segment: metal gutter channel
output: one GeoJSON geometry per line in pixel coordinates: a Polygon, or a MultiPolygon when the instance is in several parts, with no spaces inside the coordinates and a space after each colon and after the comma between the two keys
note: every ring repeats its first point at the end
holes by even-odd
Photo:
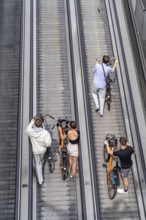
{"type": "MultiPolygon", "coordinates": [[[[130,45],[129,45],[127,33],[125,29],[126,26],[122,9],[122,1],[115,2],[117,1],[112,1],[106,0],[107,11],[108,13],[112,40],[115,57],[116,55],[120,61],[120,68],[117,68],[118,78],[119,84],[122,103],[126,129],[128,138],[131,143],[135,146],[138,147],[140,143],[139,142],[137,130],[138,128],[135,123],[135,119],[136,119],[134,113],[134,108],[136,111],[136,105],[133,105],[132,100],[131,94],[134,98],[137,97],[137,104],[141,106],[140,102],[139,93],[137,89],[136,81],[132,81],[127,80],[128,74],[132,70],[128,67],[131,66],[133,62],[130,50],[130,45]],[[130,89],[132,83],[133,88],[132,95],[130,89]],[[127,47],[124,46],[126,41],[127,47]],[[126,52],[124,51],[126,47],[126,52]],[[126,63],[128,59],[128,64],[126,63]],[[110,20],[112,17],[112,21],[110,20]],[[117,12],[117,14],[114,13],[117,12]]],[[[141,220],[144,220],[146,215],[145,211],[146,197],[146,191],[145,187],[144,174],[140,167],[142,167],[140,154],[138,148],[136,148],[137,155],[133,158],[134,160],[133,169],[133,173],[135,185],[135,189],[139,208],[139,212],[141,220]]],[[[139,112],[142,118],[143,111],[139,109],[139,112]]],[[[142,130],[145,130],[144,126],[142,130]]],[[[134,75],[134,70],[132,68],[133,72],[134,75]]],[[[135,77],[133,74],[133,78],[135,77]]],[[[143,121],[144,123],[144,118],[143,121]]]]}
{"type": "Polygon", "coordinates": [[[99,197],[97,187],[96,169],[95,167],[96,161],[95,161],[93,145],[92,134],[92,123],[89,106],[88,103],[88,82],[86,74],[86,67],[85,69],[86,64],[86,60],[84,48],[84,44],[83,40],[84,38],[82,30],[82,26],[81,9],[80,1],[77,0],[76,3],[77,19],[78,23],[79,41],[81,57],[82,68],[83,76],[82,75],[84,93],[85,97],[85,100],[84,100],[86,108],[86,121],[88,129],[89,147],[91,152],[89,156],[90,156],[91,165],[92,169],[91,169],[93,184],[93,192],[95,196],[96,200],[95,202],[97,219],[99,219],[101,218],[100,214],[100,210],[99,197]]]}
{"type": "MultiPolygon", "coordinates": [[[[68,55],[69,53],[68,60],[70,61],[68,61],[70,65],[69,66],[69,78],[71,98],[71,110],[72,114],[71,114],[73,118],[77,118],[77,115],[75,111],[75,98],[74,93],[73,78],[72,73],[75,71],[71,68],[73,68],[73,66],[71,54],[72,48],[70,44],[71,39],[70,26],[69,28],[70,21],[69,8],[69,4],[64,0],[65,9],[65,17],[67,22],[66,29],[67,37],[67,41],[68,55]]],[[[78,211],[78,220],[83,220],[83,216],[82,214],[83,210],[82,207],[81,194],[81,190],[82,186],[81,185],[81,181],[80,179],[82,174],[80,172],[80,178],[79,178],[75,180],[76,182],[77,199],[78,211]]],[[[79,162],[79,171],[80,169],[80,160],[79,162]]]]}
{"type": "Polygon", "coordinates": [[[30,78],[30,58],[31,60],[30,53],[30,46],[31,14],[31,2],[28,0],[23,0],[22,3],[22,14],[21,45],[22,43],[21,50],[21,66],[22,76],[20,84],[21,84],[20,107],[20,111],[19,126],[21,130],[19,134],[20,145],[19,160],[19,170],[17,186],[19,191],[17,199],[17,211],[16,215],[15,220],[31,220],[31,216],[29,216],[29,215],[31,211],[31,207],[29,202],[30,198],[30,193],[31,189],[29,187],[30,182],[29,181],[30,173],[29,169],[30,145],[29,140],[25,132],[27,126],[29,122],[29,106],[30,86],[29,82],[30,78]]]}
{"type": "Polygon", "coordinates": [[[21,194],[21,185],[20,187],[21,181],[21,156],[22,152],[21,137],[21,132],[20,127],[21,129],[22,115],[22,106],[23,86],[23,61],[22,63],[23,57],[23,45],[22,41],[23,37],[23,20],[24,22],[23,15],[23,1],[21,1],[21,15],[20,30],[21,37],[20,42],[21,40],[20,47],[20,55],[19,53],[20,59],[20,74],[21,76],[19,84],[19,91],[20,89],[19,96],[19,110],[18,127],[18,142],[17,146],[19,146],[19,148],[17,150],[17,163],[16,180],[16,193],[15,210],[15,220],[18,220],[20,216],[20,206],[21,194]]]}
{"type": "Polygon", "coordinates": [[[93,167],[92,167],[90,147],[88,128],[87,119],[87,114],[85,104],[85,99],[86,101],[84,90],[83,75],[83,71],[81,59],[80,48],[79,40],[78,27],[76,7],[75,1],[70,0],[69,3],[70,10],[71,32],[73,52],[74,70],[74,74],[76,84],[77,106],[78,117],[79,121],[80,127],[84,129],[84,133],[81,132],[81,136],[80,140],[81,146],[84,146],[84,150],[81,153],[80,158],[82,165],[82,173],[81,184],[84,185],[84,199],[83,203],[84,209],[83,213],[84,215],[83,219],[86,220],[91,220],[98,219],[96,207],[96,200],[94,190],[93,178],[92,171],[93,167]]]}
{"type": "MultiPolygon", "coordinates": [[[[33,34],[33,43],[32,41],[33,47],[33,71],[32,69],[33,75],[33,83],[32,81],[33,85],[33,115],[36,115],[36,79],[37,71],[36,64],[37,66],[36,61],[36,15],[37,17],[36,12],[36,0],[33,0],[33,6],[32,4],[33,12],[33,28],[32,26],[33,34]]],[[[37,207],[36,209],[37,204],[35,203],[37,203],[36,198],[37,188],[36,175],[34,174],[32,178],[33,184],[33,188],[32,195],[33,193],[32,202],[32,219],[35,220],[37,219],[37,207]]],[[[34,167],[33,168],[34,170],[34,167]]]]}
{"type": "MultiPolygon", "coordinates": [[[[70,84],[73,85],[70,55],[70,48],[68,32],[68,23],[66,20],[67,16],[66,11],[67,0],[60,1],[56,0],[54,1],[50,0],[46,2],[45,0],[39,0],[37,3],[37,104],[37,111],[45,114],[48,112],[54,116],[57,121],[57,117],[67,117],[72,120],[74,117],[74,102],[73,98],[74,94],[71,90],[70,84]]],[[[60,219],[82,219],[82,210],[80,210],[80,204],[78,204],[78,199],[80,191],[79,182],[80,177],[72,178],[74,179],[68,178],[64,181],[62,177],[60,166],[61,158],[60,158],[58,142],[59,142],[57,127],[55,127],[51,133],[53,140],[52,146],[53,157],[55,164],[55,168],[54,173],[50,173],[48,165],[46,162],[44,177],[44,183],[41,187],[37,186],[37,208],[36,219],[50,219],[52,220],[60,219]]]]}

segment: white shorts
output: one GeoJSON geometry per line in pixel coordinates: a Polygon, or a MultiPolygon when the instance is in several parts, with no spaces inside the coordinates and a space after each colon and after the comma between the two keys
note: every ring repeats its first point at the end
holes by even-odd
{"type": "Polygon", "coordinates": [[[68,143],[67,147],[69,155],[74,156],[78,157],[77,156],[79,155],[78,150],[78,144],[74,144],[68,143]]]}

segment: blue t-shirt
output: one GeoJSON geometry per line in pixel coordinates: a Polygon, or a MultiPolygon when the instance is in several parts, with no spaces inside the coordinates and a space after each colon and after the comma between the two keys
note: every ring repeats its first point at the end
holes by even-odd
{"type": "Polygon", "coordinates": [[[106,78],[109,74],[114,72],[113,68],[110,68],[112,67],[105,65],[107,64],[101,63],[103,64],[101,65],[102,64],[96,64],[93,69],[94,77],[93,81],[93,85],[97,88],[104,88],[106,87],[106,83],[105,78],[106,75],[106,78]],[[105,70],[105,75],[105,76],[104,77],[104,72],[105,70]],[[103,65],[103,68],[102,69],[102,65],[103,65]],[[103,72],[103,69],[104,67],[104,70],[103,72]]]}

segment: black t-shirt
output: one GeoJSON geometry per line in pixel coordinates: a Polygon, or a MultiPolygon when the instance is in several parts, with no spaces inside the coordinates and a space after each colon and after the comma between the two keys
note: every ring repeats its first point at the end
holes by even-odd
{"type": "Polygon", "coordinates": [[[121,149],[117,151],[114,151],[113,154],[114,156],[118,156],[120,160],[121,164],[121,168],[123,169],[127,169],[131,167],[132,166],[132,162],[131,157],[132,153],[134,153],[134,151],[132,147],[131,146],[127,146],[125,149],[121,149]]]}

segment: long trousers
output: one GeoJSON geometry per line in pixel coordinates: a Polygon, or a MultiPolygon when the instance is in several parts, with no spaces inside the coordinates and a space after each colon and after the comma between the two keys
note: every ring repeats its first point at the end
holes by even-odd
{"type": "Polygon", "coordinates": [[[34,158],[36,171],[36,175],[39,183],[40,185],[43,181],[43,169],[44,157],[44,153],[42,154],[34,154],[34,158]]]}
{"type": "Polygon", "coordinates": [[[106,88],[96,88],[93,84],[92,89],[92,96],[97,110],[98,108],[99,110],[99,112],[102,116],[104,111],[105,96],[106,92],[106,88]]]}

